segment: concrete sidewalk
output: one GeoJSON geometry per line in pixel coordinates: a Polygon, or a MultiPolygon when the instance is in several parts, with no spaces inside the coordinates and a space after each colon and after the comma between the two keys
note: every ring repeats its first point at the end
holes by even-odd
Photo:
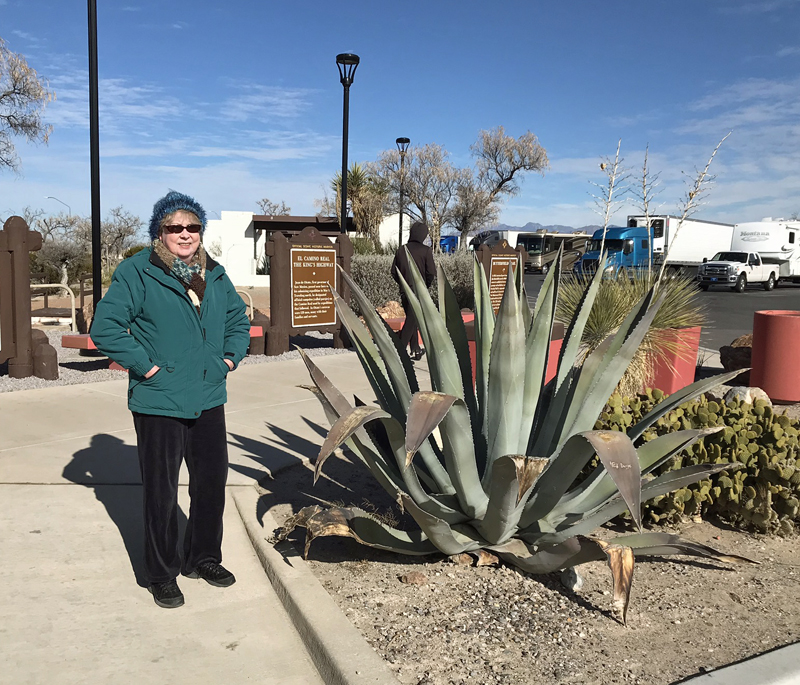
{"type": "MultiPolygon", "coordinates": [[[[0,572],[4,580],[0,606],[0,683],[231,683],[259,682],[286,685],[324,683],[392,683],[392,674],[322,589],[309,623],[325,626],[331,637],[315,641],[295,628],[297,608],[286,610],[278,592],[306,593],[310,574],[299,579],[278,578],[274,586],[264,571],[263,554],[278,554],[263,540],[271,531],[271,518],[257,520],[255,480],[317,454],[327,423],[317,399],[296,385],[310,382],[303,363],[296,361],[243,366],[229,376],[227,413],[231,463],[222,560],[237,576],[237,584],[227,589],[214,588],[203,581],[178,578],[187,603],[177,611],[158,608],[141,581],[142,538],[141,491],[132,420],[126,405],[126,380],[0,394],[0,531],[0,572]]],[[[372,397],[356,357],[349,354],[318,357],[319,365],[340,385],[372,397]]],[[[179,496],[183,522],[188,511],[187,478],[183,471],[179,496]]],[[[286,560],[283,565],[303,567],[303,560],[286,560]]]]}
{"type": "MultiPolygon", "coordinates": [[[[256,480],[316,456],[328,425],[318,401],[297,385],[310,383],[301,360],[243,366],[229,376],[227,415],[231,462],[223,549],[224,563],[236,574],[238,582],[227,590],[183,578],[179,580],[187,605],[172,611],[158,608],[140,581],[142,552],[141,491],[132,420],[126,406],[126,380],[0,394],[0,571],[4,580],[0,608],[0,684],[157,683],[225,683],[387,685],[397,682],[389,668],[351,624],[287,542],[274,547],[265,541],[274,528],[270,515],[258,510],[256,480]]],[[[797,644],[697,678],[698,684],[800,683],[797,644]]],[[[372,392],[354,353],[317,357],[315,361],[337,386],[369,402],[372,392]]],[[[180,505],[188,513],[185,470],[181,478],[180,505]]]]}

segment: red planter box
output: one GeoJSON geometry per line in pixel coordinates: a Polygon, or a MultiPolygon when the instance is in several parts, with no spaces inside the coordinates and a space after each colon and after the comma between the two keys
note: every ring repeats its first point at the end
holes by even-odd
{"type": "Polygon", "coordinates": [[[667,394],[671,394],[694,382],[699,346],[701,326],[681,329],[672,329],[666,332],[670,339],[676,343],[678,349],[673,353],[665,350],[669,361],[657,359],[655,363],[653,377],[649,387],[659,389],[667,394]]]}

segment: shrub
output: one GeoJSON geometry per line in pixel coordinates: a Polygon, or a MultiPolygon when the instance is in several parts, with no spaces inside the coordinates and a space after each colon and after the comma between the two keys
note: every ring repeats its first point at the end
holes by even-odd
{"type": "MultiPolygon", "coordinates": [[[[394,254],[354,254],[351,263],[351,276],[375,307],[381,307],[391,300],[400,302],[400,288],[391,275],[391,266],[394,258],[394,254]]],[[[473,254],[465,252],[448,255],[435,255],[435,262],[442,267],[455,293],[459,308],[474,309],[473,282],[473,254]]],[[[435,281],[430,290],[431,295],[438,304],[438,289],[435,281]]],[[[350,305],[357,314],[362,314],[357,302],[353,300],[350,305]]]]}
{"type": "MultiPolygon", "coordinates": [[[[654,523],[675,523],[687,515],[712,514],[738,525],[764,532],[790,534],[800,523],[800,429],[800,422],[783,415],[776,415],[768,403],[759,399],[752,405],[736,400],[729,402],[703,396],[696,401],[679,406],[661,417],[642,437],[647,441],[675,430],[723,427],[721,431],[707,435],[655,472],[659,474],[670,470],[702,464],[736,463],[740,468],[718,474],[652,500],[645,505],[646,515],[654,523]]],[[[614,394],[595,427],[625,431],[663,399],[664,395],[657,389],[630,399],[614,394]]]]}

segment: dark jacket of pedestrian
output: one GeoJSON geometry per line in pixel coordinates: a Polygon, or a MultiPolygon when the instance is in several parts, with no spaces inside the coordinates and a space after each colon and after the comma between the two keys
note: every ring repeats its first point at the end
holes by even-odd
{"type": "Polygon", "coordinates": [[[415,222],[411,227],[409,233],[409,239],[406,245],[399,248],[396,253],[391,270],[392,276],[396,282],[401,283],[397,273],[402,275],[406,282],[413,286],[406,250],[416,265],[425,283],[426,287],[430,287],[435,277],[436,271],[432,249],[423,243],[429,236],[428,226],[423,222],[415,222]]]}

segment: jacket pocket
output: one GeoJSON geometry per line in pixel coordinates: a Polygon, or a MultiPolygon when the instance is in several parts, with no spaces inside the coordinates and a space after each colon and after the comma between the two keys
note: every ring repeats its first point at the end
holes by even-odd
{"type": "Polygon", "coordinates": [[[174,373],[175,369],[175,362],[166,360],[153,360],[154,365],[158,366],[159,370],[149,378],[130,372],[129,397],[138,406],[161,410],[171,408],[177,404],[179,398],[170,396],[175,393],[174,373]]]}
{"type": "Polygon", "coordinates": [[[208,360],[204,376],[206,382],[213,385],[224,383],[225,380],[229,371],[229,367],[221,357],[211,356],[208,360]]]}

